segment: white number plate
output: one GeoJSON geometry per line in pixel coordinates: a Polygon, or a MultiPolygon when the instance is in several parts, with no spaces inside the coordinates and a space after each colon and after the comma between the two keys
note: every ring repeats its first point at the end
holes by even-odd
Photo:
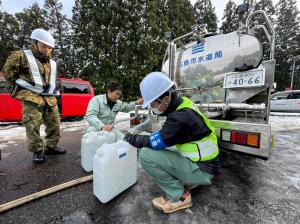
{"type": "Polygon", "coordinates": [[[263,68],[258,68],[260,69],[255,69],[243,72],[237,72],[229,73],[225,74],[223,88],[229,88],[248,87],[252,87],[263,86],[265,83],[265,69],[263,68]]]}

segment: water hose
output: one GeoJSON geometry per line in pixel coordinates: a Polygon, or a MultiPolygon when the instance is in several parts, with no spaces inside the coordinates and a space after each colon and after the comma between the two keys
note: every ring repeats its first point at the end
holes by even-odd
{"type": "Polygon", "coordinates": [[[26,203],[37,199],[48,195],[67,188],[83,183],[88,182],[93,180],[93,176],[91,175],[83,177],[55,186],[26,196],[7,203],[0,205],[0,213],[11,209],[26,203]]]}

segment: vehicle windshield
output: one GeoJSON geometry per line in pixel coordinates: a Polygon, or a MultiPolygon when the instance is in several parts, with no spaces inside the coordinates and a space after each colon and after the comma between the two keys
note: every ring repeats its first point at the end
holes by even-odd
{"type": "Polygon", "coordinates": [[[87,84],[75,83],[70,83],[63,81],[61,83],[61,89],[62,93],[80,94],[88,94],[90,93],[90,89],[88,85],[87,84]]]}
{"type": "Polygon", "coordinates": [[[271,100],[282,100],[287,99],[287,98],[290,93],[288,92],[284,92],[282,93],[277,93],[272,96],[271,100]]]}

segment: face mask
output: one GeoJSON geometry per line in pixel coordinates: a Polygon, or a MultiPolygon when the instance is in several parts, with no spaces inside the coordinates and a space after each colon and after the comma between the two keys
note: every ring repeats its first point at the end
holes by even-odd
{"type": "Polygon", "coordinates": [[[160,115],[164,112],[161,112],[157,109],[159,108],[151,108],[152,112],[156,115],[160,115]]]}
{"type": "Polygon", "coordinates": [[[164,112],[159,111],[160,106],[161,108],[162,103],[161,101],[161,104],[156,108],[151,107],[152,112],[156,115],[160,115],[164,112]]]}

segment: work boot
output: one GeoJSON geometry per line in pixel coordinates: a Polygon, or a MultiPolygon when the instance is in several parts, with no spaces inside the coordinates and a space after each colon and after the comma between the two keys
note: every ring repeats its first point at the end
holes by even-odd
{"type": "Polygon", "coordinates": [[[45,150],[44,151],[45,155],[56,155],[65,154],[66,152],[66,150],[64,149],[62,149],[58,147],[52,147],[46,146],[45,150]]]}
{"type": "Polygon", "coordinates": [[[45,158],[43,150],[41,150],[37,152],[33,152],[33,161],[36,163],[44,163],[46,159],[45,158]]]}
{"type": "Polygon", "coordinates": [[[187,195],[183,195],[181,199],[180,200],[176,202],[172,202],[172,201],[166,199],[162,196],[158,198],[154,198],[152,202],[154,206],[155,207],[160,210],[161,210],[165,213],[170,213],[183,209],[188,208],[192,206],[191,194],[189,192],[187,195]]]}

